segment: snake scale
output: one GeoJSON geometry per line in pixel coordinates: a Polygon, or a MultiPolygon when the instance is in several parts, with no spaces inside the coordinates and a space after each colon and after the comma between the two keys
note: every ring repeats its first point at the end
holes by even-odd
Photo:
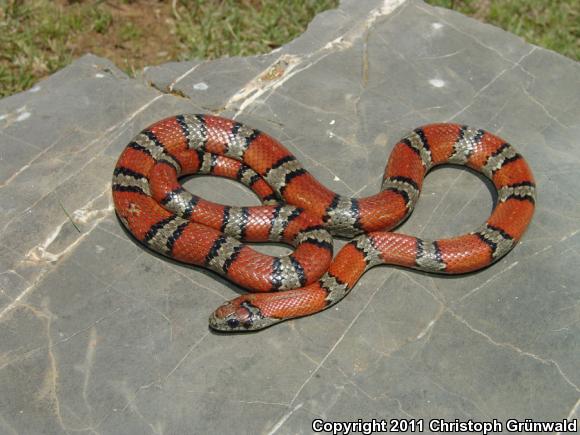
{"type": "Polygon", "coordinates": [[[391,264],[435,273],[458,274],[477,270],[492,264],[513,248],[528,226],[535,208],[535,184],[530,168],[513,146],[489,132],[457,124],[431,124],[416,129],[395,145],[384,172],[381,191],[370,197],[355,199],[336,194],[319,183],[284,146],[267,134],[235,121],[215,116],[185,114],[164,119],[143,130],[124,149],[114,171],[112,186],[115,209],[120,220],[133,236],[150,249],[179,261],[208,268],[251,292],[223,304],[209,318],[211,328],[221,331],[255,331],[285,320],[320,312],[345,297],[366,270],[378,264],[391,264]],[[412,211],[418,199],[426,173],[434,166],[447,163],[467,166],[489,178],[497,190],[497,202],[491,215],[483,225],[469,234],[433,241],[388,231],[403,221],[412,211]],[[177,179],[190,174],[209,174],[237,180],[252,189],[261,200],[263,206],[239,207],[216,204],[192,194],[183,188],[177,179]],[[292,254],[275,257],[257,252],[243,242],[280,241],[294,247],[292,254]],[[333,259],[333,235],[351,239],[333,259]]]}

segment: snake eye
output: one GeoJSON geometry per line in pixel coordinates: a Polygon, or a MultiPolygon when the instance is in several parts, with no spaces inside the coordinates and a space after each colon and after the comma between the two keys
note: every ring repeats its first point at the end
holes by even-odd
{"type": "Polygon", "coordinates": [[[240,322],[236,319],[228,319],[227,322],[228,326],[233,329],[238,327],[240,322]]]}

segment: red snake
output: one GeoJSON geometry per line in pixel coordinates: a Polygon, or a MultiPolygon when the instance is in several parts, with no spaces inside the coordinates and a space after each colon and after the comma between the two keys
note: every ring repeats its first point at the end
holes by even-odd
{"type": "Polygon", "coordinates": [[[234,299],[219,307],[209,318],[211,328],[222,331],[251,331],[261,329],[282,321],[322,311],[344,298],[365,271],[378,264],[392,264],[434,273],[457,274],[478,270],[492,264],[513,248],[528,226],[535,208],[535,183],[529,166],[510,144],[486,131],[456,124],[431,124],[416,129],[395,145],[385,170],[380,193],[366,198],[354,199],[336,194],[319,183],[284,146],[266,134],[233,120],[207,115],[179,115],[159,121],[144,130],[129,143],[121,155],[114,171],[112,187],[116,212],[122,223],[137,240],[154,251],[177,260],[210,269],[252,292],[234,299]],[[497,190],[497,202],[489,219],[475,231],[461,236],[433,241],[388,231],[399,224],[411,213],[418,198],[426,173],[434,166],[447,163],[466,166],[488,177],[497,190]],[[240,181],[256,193],[264,206],[238,207],[215,204],[190,193],[179,184],[178,177],[197,173],[217,175],[240,181]],[[260,253],[247,246],[244,242],[274,241],[289,244],[295,248],[292,254],[276,257],[260,253]],[[331,234],[351,239],[334,258],[331,234]]]}

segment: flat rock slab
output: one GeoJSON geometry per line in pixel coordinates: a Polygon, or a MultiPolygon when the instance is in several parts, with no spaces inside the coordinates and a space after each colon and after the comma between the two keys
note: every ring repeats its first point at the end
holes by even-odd
{"type": "MultiPolygon", "coordinates": [[[[567,58],[528,44],[507,32],[416,0],[345,0],[338,9],[319,14],[304,34],[279,50],[261,56],[168,64],[150,68],[134,80],[106,60],[87,55],[25,92],[0,100],[0,433],[122,433],[272,433],[285,434],[310,433],[313,418],[342,421],[374,418],[519,419],[556,420],[578,417],[580,392],[580,124],[580,65],[567,58]],[[490,130],[514,144],[532,166],[540,190],[536,215],[520,246],[492,267],[463,277],[447,278],[386,266],[369,271],[345,300],[326,312],[247,335],[217,335],[208,330],[207,317],[220,303],[237,295],[239,290],[208,272],[162,259],[141,248],[121,228],[111,205],[110,179],[117,156],[133,136],[155,120],[183,113],[215,113],[235,118],[279,138],[320,181],[339,193],[362,197],[378,191],[385,161],[396,141],[413,128],[431,122],[454,121],[490,130]]],[[[449,237],[474,230],[489,216],[494,197],[481,179],[466,170],[444,168],[429,174],[418,207],[400,231],[429,238],[449,237]]],[[[185,184],[197,193],[222,203],[257,204],[256,198],[236,183],[200,177],[185,184]]]]}

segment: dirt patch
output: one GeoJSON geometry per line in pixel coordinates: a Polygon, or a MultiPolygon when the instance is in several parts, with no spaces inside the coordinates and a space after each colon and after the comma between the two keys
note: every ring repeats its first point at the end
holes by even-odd
{"type": "MultiPolygon", "coordinates": [[[[133,72],[146,66],[158,64],[179,58],[182,46],[175,34],[175,16],[171,1],[141,0],[135,0],[130,2],[116,1],[107,1],[98,5],[110,14],[110,22],[103,25],[107,27],[103,31],[99,27],[80,34],[68,41],[67,45],[71,50],[74,57],[90,52],[112,60],[115,64],[124,69],[133,72]]],[[[63,7],[72,6],[69,1],[61,1],[63,7]]],[[[91,3],[82,1],[73,3],[91,3]]]]}

